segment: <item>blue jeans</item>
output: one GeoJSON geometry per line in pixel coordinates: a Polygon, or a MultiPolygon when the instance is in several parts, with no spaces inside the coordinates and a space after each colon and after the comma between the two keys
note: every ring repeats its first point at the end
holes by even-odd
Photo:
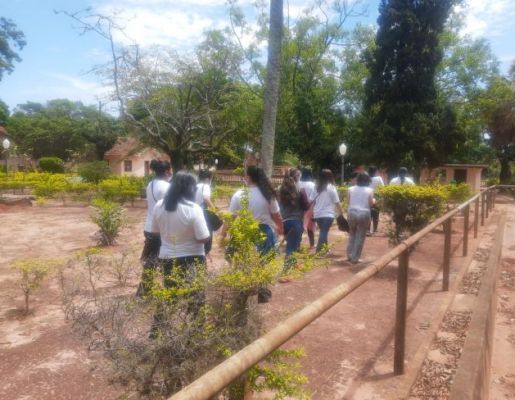
{"type": "Polygon", "coordinates": [[[302,240],[303,226],[303,220],[287,220],[283,221],[285,238],[286,238],[286,255],[289,256],[296,252],[300,249],[300,245],[302,240]]]}
{"type": "Polygon", "coordinates": [[[264,224],[260,224],[259,227],[260,231],[264,233],[266,237],[265,237],[263,241],[257,245],[257,248],[259,252],[263,255],[275,249],[276,241],[276,237],[274,232],[272,228],[268,225],[264,224]]]}
{"type": "Polygon", "coordinates": [[[317,218],[316,221],[319,228],[319,237],[316,249],[316,252],[319,252],[328,242],[328,233],[331,226],[334,220],[334,218],[327,217],[323,217],[321,218],[317,218]]]}

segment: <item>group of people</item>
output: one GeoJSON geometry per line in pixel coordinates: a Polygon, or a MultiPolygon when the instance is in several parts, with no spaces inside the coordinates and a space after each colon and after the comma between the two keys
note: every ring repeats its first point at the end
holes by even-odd
{"type": "MultiPolygon", "coordinates": [[[[198,179],[191,173],[181,171],[175,174],[172,181],[168,183],[169,173],[166,162],[153,160],[150,166],[156,176],[146,188],[148,211],[144,229],[145,243],[142,256],[143,264],[143,276],[138,292],[143,295],[147,290],[151,275],[157,264],[161,263],[165,276],[174,268],[189,279],[194,276],[198,267],[206,264],[205,258],[211,249],[213,232],[205,215],[206,210],[214,207],[211,197],[211,183],[212,175],[210,171],[200,171],[198,179]]],[[[343,214],[332,171],[323,168],[315,184],[311,168],[290,168],[277,191],[263,170],[256,166],[247,166],[245,173],[246,189],[238,190],[231,198],[229,210],[235,217],[244,205],[242,200],[244,195],[248,196],[248,207],[257,222],[264,238],[256,247],[263,254],[276,250],[279,235],[283,235],[286,243],[285,271],[295,264],[294,254],[300,250],[304,229],[307,233],[310,247],[315,247],[315,225],[319,230],[316,253],[327,251],[329,231],[336,217],[343,214]]],[[[348,190],[348,213],[349,236],[347,250],[348,262],[358,263],[367,233],[377,231],[379,213],[375,204],[374,190],[384,185],[382,178],[377,175],[377,168],[369,167],[369,173],[359,172],[353,179],[353,184],[348,190]]],[[[391,184],[413,184],[405,168],[400,168],[398,177],[392,179],[391,184]]],[[[268,289],[258,292],[258,302],[268,302],[272,294],[268,289]]]]}

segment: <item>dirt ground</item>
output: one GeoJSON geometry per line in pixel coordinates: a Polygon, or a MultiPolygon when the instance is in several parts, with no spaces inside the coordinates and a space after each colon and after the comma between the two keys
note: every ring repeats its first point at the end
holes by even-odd
{"type": "MultiPolygon", "coordinates": [[[[87,342],[73,335],[64,319],[57,282],[50,280],[32,299],[33,311],[28,317],[19,312],[23,304],[22,292],[16,287],[10,265],[14,260],[31,257],[68,257],[78,250],[94,245],[95,226],[89,219],[90,209],[86,207],[35,207],[0,209],[0,377],[0,400],[59,399],[117,399],[123,394],[124,388],[109,382],[108,367],[99,354],[88,352],[87,342]]],[[[312,399],[389,399],[388,392],[396,382],[388,379],[393,376],[393,346],[396,286],[396,265],[392,264],[296,336],[286,346],[304,346],[306,356],[302,361],[304,372],[309,376],[312,399]]],[[[363,255],[364,263],[352,267],[344,261],[346,236],[332,228],[329,241],[335,244],[330,255],[330,266],[312,271],[301,279],[274,287],[272,302],[260,306],[269,327],[317,298],[323,293],[354,275],[369,262],[388,251],[389,247],[383,224],[378,235],[367,238],[363,255]]],[[[432,316],[439,307],[441,296],[441,273],[443,234],[436,231],[424,239],[410,257],[407,340],[406,346],[407,364],[428,333],[432,316]]],[[[141,250],[144,208],[129,208],[127,212],[131,223],[124,229],[113,251],[129,248],[135,251],[141,250]]],[[[461,219],[457,218],[454,227],[453,246],[459,246],[461,219]]],[[[459,250],[453,257],[451,274],[455,274],[463,260],[459,250]]],[[[221,249],[214,245],[212,268],[221,260],[221,249]]],[[[469,245],[472,250],[477,243],[472,239],[469,245]]]]}

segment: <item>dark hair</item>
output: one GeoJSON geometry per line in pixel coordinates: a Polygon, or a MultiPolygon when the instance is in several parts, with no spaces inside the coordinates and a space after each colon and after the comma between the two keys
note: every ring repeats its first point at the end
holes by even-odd
{"type": "Polygon", "coordinates": [[[301,181],[313,181],[313,176],[311,168],[309,168],[305,167],[307,168],[302,168],[301,173],[301,181]]]}
{"type": "Polygon", "coordinates": [[[368,169],[368,173],[370,177],[374,177],[376,175],[377,171],[377,167],[373,165],[370,165],[368,169]]]}
{"type": "Polygon", "coordinates": [[[279,189],[279,196],[281,204],[295,206],[299,195],[295,180],[295,175],[298,169],[294,168],[290,168],[285,175],[282,183],[279,189]]]}
{"type": "Polygon", "coordinates": [[[370,176],[366,173],[359,173],[356,180],[357,186],[369,186],[371,182],[371,180],[370,176]]]}
{"type": "Polygon", "coordinates": [[[186,200],[193,201],[195,197],[196,189],[196,179],[194,175],[190,173],[182,171],[180,171],[174,175],[169,189],[164,200],[166,211],[172,212],[177,210],[178,203],[186,200]]]}
{"type": "Polygon", "coordinates": [[[398,172],[401,183],[402,184],[404,183],[405,179],[406,176],[408,171],[406,167],[400,167],[398,172]]]}
{"type": "Polygon", "coordinates": [[[328,184],[334,184],[334,177],[332,171],[328,169],[322,169],[322,170],[319,177],[317,187],[317,192],[320,193],[323,191],[327,189],[328,184]]]}
{"type": "Polygon", "coordinates": [[[277,197],[276,192],[272,186],[272,185],[262,168],[255,166],[248,166],[246,170],[246,174],[251,180],[255,184],[256,184],[262,194],[268,202],[277,197]]]}
{"type": "Polygon", "coordinates": [[[156,160],[158,159],[152,159],[150,163],[150,169],[154,172],[157,177],[161,177],[166,174],[165,173],[167,169],[164,161],[156,160]]]}
{"type": "Polygon", "coordinates": [[[212,177],[212,172],[208,170],[202,170],[200,171],[199,172],[198,177],[200,181],[207,179],[211,179],[212,177]]]}

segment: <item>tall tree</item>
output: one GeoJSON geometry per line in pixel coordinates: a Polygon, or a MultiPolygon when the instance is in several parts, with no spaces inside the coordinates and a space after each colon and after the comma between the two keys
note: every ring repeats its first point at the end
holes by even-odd
{"type": "Polygon", "coordinates": [[[511,169],[511,165],[515,159],[515,88],[514,83],[505,78],[498,76],[491,81],[486,91],[482,96],[481,101],[481,105],[484,121],[490,137],[490,143],[495,152],[501,168],[499,179],[502,184],[510,184],[512,175],[511,169]]]}
{"type": "Polygon", "coordinates": [[[88,157],[101,158],[104,152],[113,145],[119,132],[116,120],[111,116],[98,110],[93,106],[85,106],[79,102],[75,102],[65,99],[50,100],[45,104],[29,102],[18,106],[8,120],[8,130],[21,152],[28,154],[35,158],[46,156],[56,156],[64,159],[88,157]]]}
{"type": "Polygon", "coordinates": [[[362,131],[361,146],[367,150],[364,161],[374,162],[393,169],[401,163],[414,167],[426,164],[433,165],[446,160],[447,156],[455,150],[461,138],[456,126],[456,116],[446,100],[438,96],[435,78],[437,67],[444,56],[439,40],[451,8],[455,4],[456,0],[382,0],[380,6],[379,27],[376,37],[376,47],[367,54],[367,64],[370,70],[370,76],[366,83],[366,93],[365,110],[368,122],[362,131]]]}
{"type": "Polygon", "coordinates": [[[21,59],[15,49],[22,50],[26,43],[24,33],[18,29],[16,25],[12,20],[0,17],[0,82],[2,79],[4,72],[11,73],[14,69],[14,62],[20,62],[21,59]]]}
{"type": "Polygon", "coordinates": [[[268,176],[272,175],[274,156],[275,136],[277,109],[279,96],[281,65],[281,49],[283,25],[283,0],[270,0],[270,25],[268,47],[268,55],[265,86],[264,101],[263,127],[261,145],[261,152],[262,166],[265,172],[268,176]]]}

